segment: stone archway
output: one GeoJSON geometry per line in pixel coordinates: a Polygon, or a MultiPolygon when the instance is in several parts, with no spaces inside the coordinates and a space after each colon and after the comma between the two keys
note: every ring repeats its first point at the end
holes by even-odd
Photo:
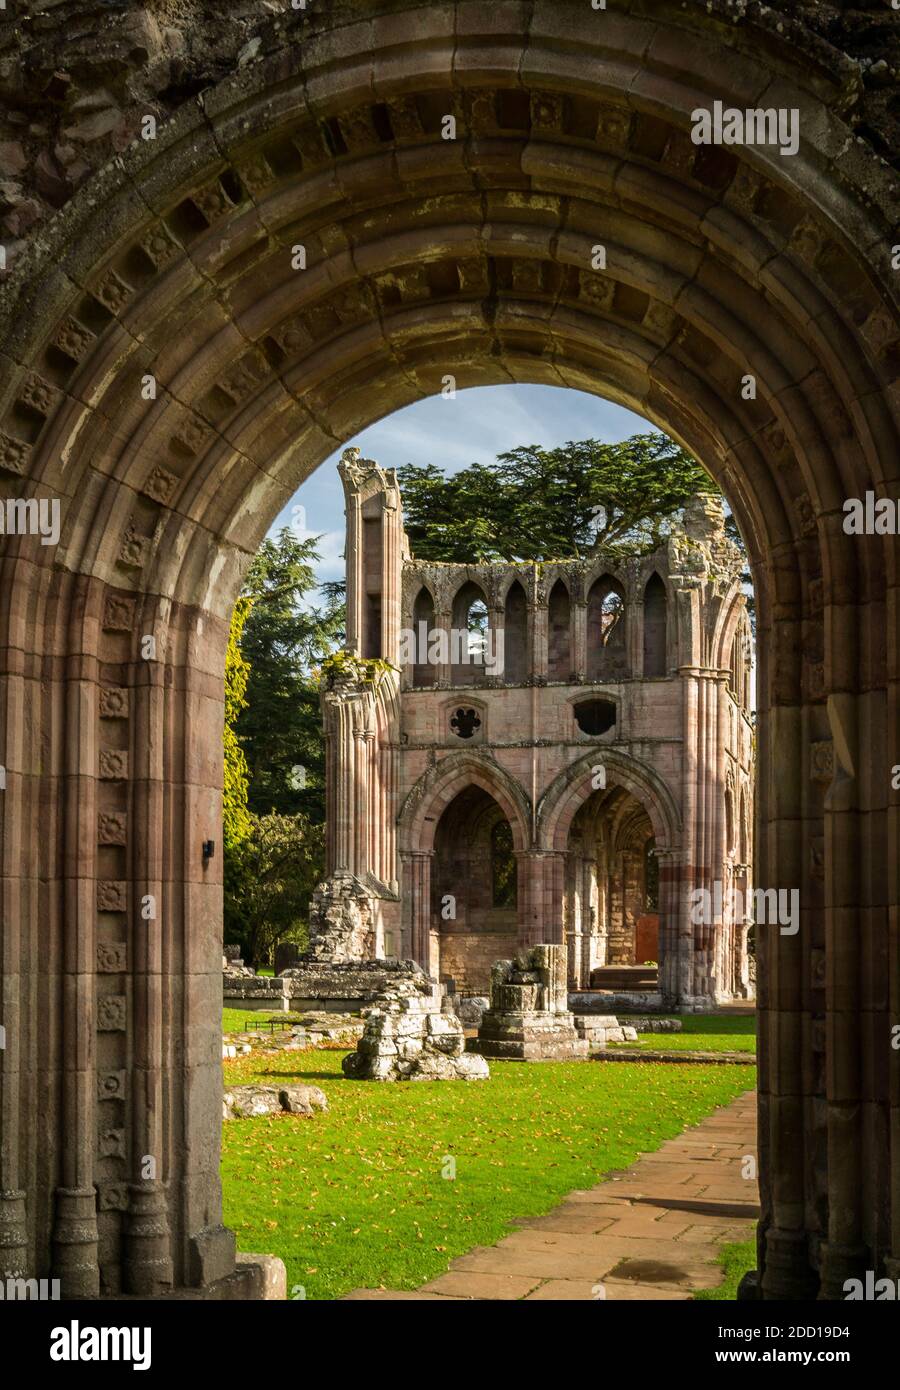
{"type": "MultiPolygon", "coordinates": [[[[513,380],[569,385],[603,393],[640,412],[696,452],[728,493],[750,552],[760,618],[758,882],[801,890],[802,926],[797,937],[760,936],[762,1286],[769,1297],[839,1296],[844,1279],[872,1268],[900,1276],[900,1094],[889,1026],[899,1020],[897,806],[889,775],[899,726],[897,543],[842,533],[844,498],[897,494],[897,327],[888,170],[847,123],[858,96],[859,70],[805,27],[768,8],[738,21],[726,0],[589,13],[580,0],[441,4],[348,0],[332,18],[311,13],[268,35],[269,55],[229,75],[94,177],[21,255],[0,299],[0,469],[7,494],[60,501],[60,545],[7,537],[0,587],[3,1027],[0,1162],[1,1272],[59,1275],[65,1296],[210,1284],[233,1269],[233,1241],[221,1226],[218,1168],[221,857],[201,854],[220,826],[222,675],[228,615],[244,568],[271,520],[304,476],[359,427],[455,378],[458,387],[513,380]],[[713,102],[788,106],[801,114],[800,151],[693,145],[690,112],[713,102]],[[40,1143],[26,1117],[44,1114],[40,1143]]],[[[697,649],[695,700],[706,700],[711,651],[697,649]]]]}

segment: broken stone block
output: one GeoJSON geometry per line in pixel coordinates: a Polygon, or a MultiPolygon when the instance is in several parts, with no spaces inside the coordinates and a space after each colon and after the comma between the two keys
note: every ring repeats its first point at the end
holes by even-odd
{"type": "Polygon", "coordinates": [[[473,1059],[465,1054],[465,1039],[459,1018],[443,1007],[438,987],[433,987],[429,996],[407,993],[408,982],[399,976],[398,988],[381,995],[378,1005],[367,1010],[365,1031],[354,1052],[345,1057],[342,1064],[345,1075],[351,1078],[387,1081],[424,1080],[484,1079],[490,1074],[482,1058],[473,1059]]]}
{"type": "Polygon", "coordinates": [[[280,1112],[310,1116],[316,1111],[325,1111],[328,1107],[326,1097],[319,1087],[308,1085],[295,1085],[284,1087],[251,1085],[231,1087],[223,1097],[223,1119],[255,1117],[280,1112]]]}
{"type": "Polygon", "coordinates": [[[584,1059],[588,1056],[589,1042],[576,1027],[576,1020],[566,1007],[565,948],[560,945],[542,944],[522,953],[513,960],[497,961],[491,971],[491,1006],[482,1016],[477,1038],[469,1040],[469,1051],[496,1058],[530,1061],[584,1059]]]}

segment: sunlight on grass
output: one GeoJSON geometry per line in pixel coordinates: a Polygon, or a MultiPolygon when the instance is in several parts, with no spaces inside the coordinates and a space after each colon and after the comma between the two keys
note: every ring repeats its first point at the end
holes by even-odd
{"type": "Polygon", "coordinates": [[[224,1126],[222,1166],[226,1223],[236,1231],[240,1249],[278,1254],[288,1265],[288,1288],[302,1284],[309,1299],[336,1298],[357,1287],[413,1288],[443,1272],[452,1258],[480,1244],[491,1244],[508,1231],[513,1218],[542,1214],[573,1189],[595,1184],[607,1170],[622,1168],[749,1088],[756,1074],[748,1068],[693,1065],[603,1067],[592,1063],[491,1064],[491,1081],[387,1084],[347,1081],[339,1069],[346,1048],[323,1048],[226,1063],[226,1084],[312,1081],[324,1089],[331,1109],[311,1120],[284,1115],[229,1122],[224,1126]],[[450,1171],[455,1161],[455,1180],[441,1175],[450,1171]]]}
{"type": "MultiPolygon", "coordinates": [[[[617,1044],[612,1045],[654,1051],[678,1051],[743,1052],[756,1053],[756,1014],[745,1016],[711,1014],[707,1015],[681,1015],[682,1029],[680,1033],[639,1033],[637,1043],[617,1044]]],[[[619,1021],[626,1024],[629,1020],[623,1015],[619,1021]]]]}
{"type": "Polygon", "coordinates": [[[756,1268],[757,1260],[757,1246],[755,1236],[746,1241],[723,1245],[718,1261],[726,1273],[722,1284],[716,1288],[695,1291],[693,1296],[695,1300],[711,1301],[735,1301],[739,1283],[745,1273],[756,1268]]]}

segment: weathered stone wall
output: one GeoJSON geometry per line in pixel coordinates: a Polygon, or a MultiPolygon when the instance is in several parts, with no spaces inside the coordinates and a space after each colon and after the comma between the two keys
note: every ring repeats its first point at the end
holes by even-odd
{"type": "MultiPolygon", "coordinates": [[[[266,529],[310,469],[374,418],[437,390],[449,370],[462,388],[512,380],[569,385],[615,397],[683,440],[729,494],[751,555],[759,609],[758,881],[800,888],[802,925],[794,937],[760,933],[760,1268],[767,1297],[840,1296],[845,1277],[900,1272],[900,1091],[890,1030],[900,1016],[900,817],[889,770],[900,763],[900,601],[896,537],[845,535],[840,506],[846,496],[899,496],[897,182],[865,136],[863,117],[881,97],[849,59],[815,34],[816,10],[676,0],[611,0],[602,14],[575,0],[449,0],[416,6],[372,0],[313,7],[318,36],[250,62],[178,111],[29,231],[0,289],[0,465],[6,491],[61,500],[60,546],[6,536],[0,561],[0,740],[7,784],[0,800],[0,952],[7,1047],[0,1051],[0,1265],[4,1274],[59,1275],[66,1297],[232,1278],[235,1242],[222,1227],[217,1148],[221,1113],[221,854],[204,861],[203,840],[220,838],[222,681],[228,619],[243,571],[266,529]],[[695,103],[773,96],[803,111],[800,154],[693,146],[688,123],[695,103]],[[617,249],[601,281],[589,266],[599,227],[617,249]],[[309,274],[290,269],[299,226],[309,251],[309,274]],[[153,930],[140,912],[148,892],[163,906],[153,930]],[[460,139],[441,139],[441,114],[458,115],[460,139]],[[159,1154],[159,1183],[144,1180],[139,1160],[159,1154]],[[754,401],[740,393],[748,369],[759,382],[754,401]],[[159,385],[153,402],[140,389],[149,372],[159,385]]],[[[524,848],[527,923],[539,922],[562,872],[557,850],[524,848]]],[[[724,695],[717,682],[690,675],[689,707],[708,712],[724,695]]],[[[403,877],[422,884],[425,855],[403,849],[403,877]]],[[[687,861],[707,849],[689,838],[687,861]]]]}
{"type": "MultiPolygon", "coordinates": [[[[293,10],[286,0],[232,0],[212,6],[208,0],[9,0],[0,25],[0,230],[10,266],[22,244],[102,166],[141,137],[142,119],[150,114],[161,124],[184,103],[250,63],[291,43],[300,43],[324,26],[366,15],[366,0],[332,0],[323,7],[312,2],[307,11],[293,10]]],[[[877,0],[865,4],[787,0],[770,10],[772,28],[785,16],[795,40],[814,47],[819,38],[848,58],[848,117],[862,138],[890,162],[900,159],[900,111],[896,99],[900,70],[900,42],[895,17],[877,0]]],[[[744,14],[758,18],[762,7],[753,3],[708,5],[692,2],[731,25],[744,14]]]]}
{"type": "Polygon", "coordinates": [[[515,925],[512,930],[471,932],[451,930],[442,931],[436,944],[441,979],[452,980],[457,993],[485,994],[489,986],[491,970],[496,960],[514,955],[519,945],[519,932],[515,925]]]}

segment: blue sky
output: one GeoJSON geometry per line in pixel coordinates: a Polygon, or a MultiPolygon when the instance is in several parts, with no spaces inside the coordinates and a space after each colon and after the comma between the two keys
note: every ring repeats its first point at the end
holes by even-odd
{"type": "MultiPolygon", "coordinates": [[[[541,385],[514,384],[460,390],[452,400],[434,396],[399,410],[348,440],[384,467],[397,467],[405,463],[436,464],[450,474],[476,461],[488,464],[502,451],[533,443],[550,448],[575,440],[594,438],[611,443],[652,429],[646,420],[619,406],[589,393],[541,385]]],[[[343,579],[344,518],[342,488],[336,467],[340,450],[325,461],[296,492],[290,504],[275,519],[271,532],[290,525],[300,536],[321,535],[318,581],[343,579]]]]}

